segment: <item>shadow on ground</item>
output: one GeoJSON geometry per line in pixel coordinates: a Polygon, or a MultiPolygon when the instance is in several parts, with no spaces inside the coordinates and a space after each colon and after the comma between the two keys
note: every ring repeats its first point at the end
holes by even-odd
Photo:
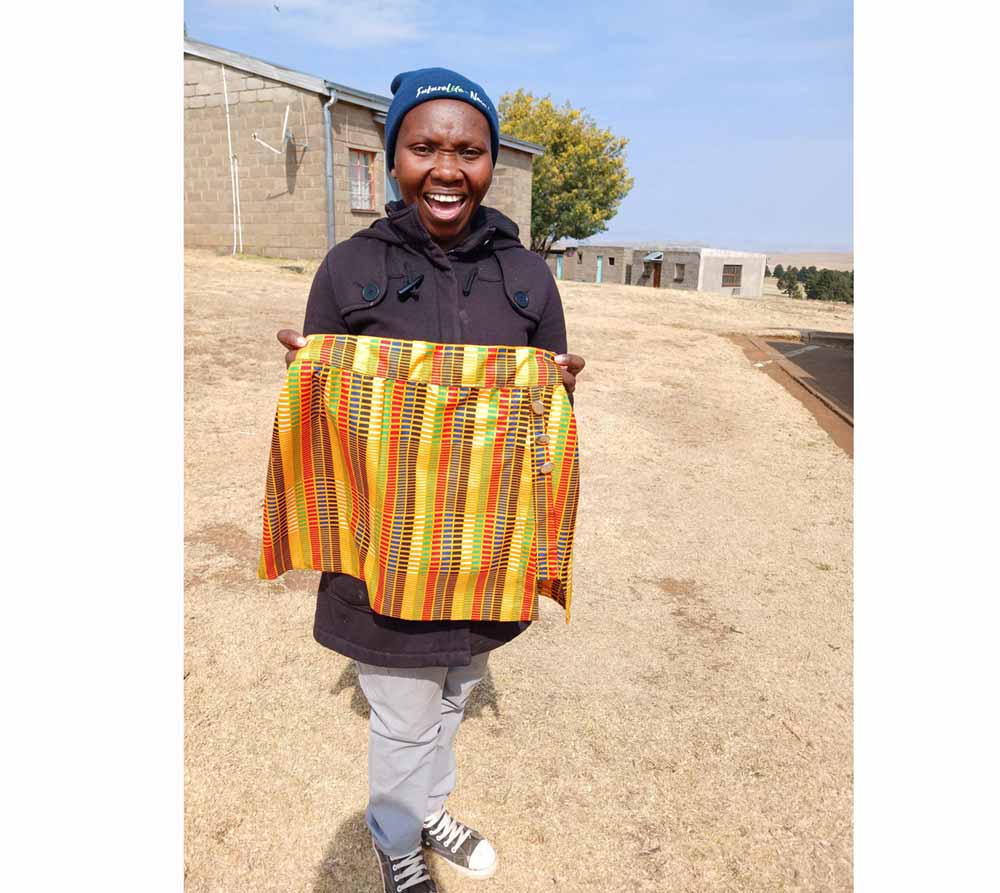
{"type": "MultiPolygon", "coordinates": [[[[315,877],[312,888],[313,893],[378,893],[382,890],[376,858],[372,849],[370,834],[366,825],[364,810],[357,810],[343,823],[327,846],[322,860],[315,870],[315,877]]],[[[488,666],[486,674],[474,690],[466,705],[465,720],[479,718],[487,709],[497,719],[500,715],[499,696],[488,666]]],[[[349,660],[330,693],[335,697],[347,689],[351,689],[351,708],[357,715],[367,719],[369,715],[369,707],[359,684],[356,664],[349,660]]]]}
{"type": "MultiPolygon", "coordinates": [[[[489,666],[482,680],[475,688],[466,705],[464,720],[479,718],[485,710],[489,710],[495,719],[500,717],[499,695],[495,686],[489,666]]],[[[330,692],[335,697],[348,689],[352,690],[350,709],[357,715],[367,720],[369,716],[369,707],[358,681],[357,667],[354,661],[348,661],[330,692]]]]}
{"type": "Polygon", "coordinates": [[[371,838],[365,822],[364,810],[359,810],[354,813],[341,825],[332,841],[327,846],[323,859],[316,869],[311,893],[381,893],[382,888],[377,861],[371,843],[371,838]]]}

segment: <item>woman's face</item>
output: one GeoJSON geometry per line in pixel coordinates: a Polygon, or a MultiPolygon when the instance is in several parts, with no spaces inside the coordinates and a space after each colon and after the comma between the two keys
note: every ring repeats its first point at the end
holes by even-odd
{"type": "Polygon", "coordinates": [[[441,99],[424,102],[407,113],[402,122],[397,137],[394,168],[390,172],[397,179],[403,199],[407,205],[417,204],[421,222],[435,242],[447,249],[458,243],[467,231],[472,215],[481,203],[491,185],[493,169],[490,147],[490,129],[486,117],[466,102],[441,99]]]}

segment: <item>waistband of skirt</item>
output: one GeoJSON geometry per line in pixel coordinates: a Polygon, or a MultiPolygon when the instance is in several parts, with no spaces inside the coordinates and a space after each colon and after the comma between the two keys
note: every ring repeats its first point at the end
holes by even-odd
{"type": "Polygon", "coordinates": [[[500,387],[547,387],[562,383],[560,368],[556,365],[554,352],[527,346],[451,344],[370,336],[335,334],[314,334],[306,337],[307,345],[298,351],[295,362],[325,365],[366,375],[449,386],[500,387]]]}

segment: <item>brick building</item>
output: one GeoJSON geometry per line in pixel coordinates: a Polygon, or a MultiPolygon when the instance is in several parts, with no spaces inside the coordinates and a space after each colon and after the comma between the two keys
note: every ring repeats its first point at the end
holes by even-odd
{"type": "Polygon", "coordinates": [[[628,284],[660,288],[696,290],[748,297],[762,296],[767,255],[698,247],[668,247],[661,250],[640,249],[618,246],[561,244],[550,253],[547,262],[556,279],[600,283],[628,284]]]}
{"type": "Polygon", "coordinates": [[[767,258],[765,254],[699,247],[690,249],[668,248],[662,252],[660,278],[661,287],[693,290],[745,297],[760,297],[763,293],[763,283],[767,258]]]}
{"type": "Polygon", "coordinates": [[[630,284],[626,281],[628,266],[631,262],[633,249],[622,247],[601,246],[567,245],[552,250],[547,260],[550,268],[557,279],[587,282],[609,282],[623,284],[630,284]]]}
{"type": "MultiPolygon", "coordinates": [[[[281,257],[316,258],[384,213],[385,203],[399,197],[396,183],[388,174],[384,156],[384,122],[391,98],[352,88],[188,38],[184,42],[185,245],[233,251],[281,257]]],[[[485,201],[518,223],[523,244],[530,245],[532,159],[543,152],[540,146],[503,136],[493,182],[485,201]]]]}

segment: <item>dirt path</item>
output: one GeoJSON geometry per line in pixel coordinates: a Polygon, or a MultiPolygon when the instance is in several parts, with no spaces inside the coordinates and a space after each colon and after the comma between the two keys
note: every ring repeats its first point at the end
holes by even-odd
{"type": "MultiPolygon", "coordinates": [[[[628,287],[562,283],[572,350],[588,358],[577,399],[582,465],[573,622],[567,627],[553,605],[526,635],[495,653],[458,740],[460,784],[450,803],[456,813],[491,836],[501,856],[500,872],[486,885],[437,872],[443,893],[573,891],[850,890],[852,878],[851,633],[852,463],[785,388],[758,370],[723,333],[805,328],[851,331],[851,308],[772,298],[754,301],[628,287]]],[[[293,571],[274,584],[256,580],[259,515],[273,410],[285,369],[274,331],[300,324],[310,279],[271,263],[189,252],[186,256],[186,882],[188,890],[375,892],[377,871],[364,827],[366,708],[348,661],[312,642],[311,629],[316,572],[293,571]]]]}

